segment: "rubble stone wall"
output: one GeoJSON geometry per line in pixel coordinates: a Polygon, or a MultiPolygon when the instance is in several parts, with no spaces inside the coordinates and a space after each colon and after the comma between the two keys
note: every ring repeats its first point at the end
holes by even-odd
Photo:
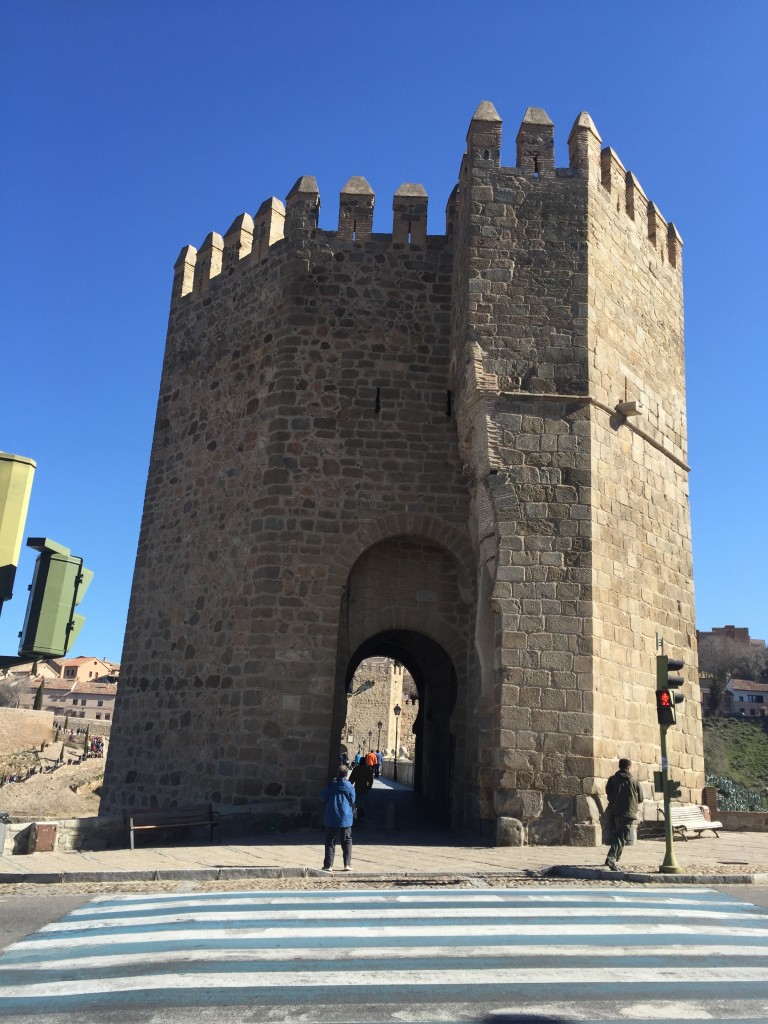
{"type": "Polygon", "coordinates": [[[8,755],[35,748],[39,750],[41,744],[53,740],[53,712],[38,711],[3,707],[0,711],[0,755],[8,755]]]}

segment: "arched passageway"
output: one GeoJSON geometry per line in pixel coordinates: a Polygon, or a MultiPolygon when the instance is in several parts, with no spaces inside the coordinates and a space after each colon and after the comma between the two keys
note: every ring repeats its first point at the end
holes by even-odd
{"type": "Polygon", "coordinates": [[[414,754],[414,789],[425,798],[440,820],[458,827],[465,822],[467,675],[471,654],[468,638],[469,620],[463,571],[452,554],[434,541],[412,536],[398,536],[375,544],[362,554],[350,571],[341,606],[334,723],[330,757],[336,760],[354,673],[367,658],[390,658],[410,672],[418,692],[418,711],[413,724],[414,754]]]}
{"type": "Polygon", "coordinates": [[[412,630],[389,630],[370,638],[361,645],[350,660],[345,683],[348,693],[355,670],[361,662],[370,657],[389,657],[403,665],[411,675],[418,690],[418,713],[413,726],[414,740],[414,789],[422,793],[440,813],[449,819],[452,803],[456,740],[451,728],[451,717],[456,704],[457,688],[456,673],[450,658],[438,643],[430,638],[412,630]]]}

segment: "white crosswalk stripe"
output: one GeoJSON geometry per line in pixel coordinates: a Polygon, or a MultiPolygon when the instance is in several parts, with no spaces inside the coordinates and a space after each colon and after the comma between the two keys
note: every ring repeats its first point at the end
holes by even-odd
{"type": "Polygon", "coordinates": [[[470,890],[327,891],[172,894],[100,897],[9,948],[0,959],[0,1015],[32,1019],[41,1013],[51,1022],[51,1002],[62,1015],[123,1010],[125,1020],[140,1020],[139,1009],[226,1006],[262,1007],[266,1021],[406,1022],[515,1020],[514,1014],[534,1013],[565,1021],[768,1020],[768,916],[715,891],[667,886],[605,889],[537,888],[470,890]]]}

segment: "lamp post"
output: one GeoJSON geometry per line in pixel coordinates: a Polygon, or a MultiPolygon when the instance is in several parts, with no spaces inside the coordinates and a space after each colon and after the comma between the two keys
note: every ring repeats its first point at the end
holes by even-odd
{"type": "Polygon", "coordinates": [[[377,745],[377,749],[381,749],[381,732],[383,725],[383,721],[378,721],[377,725],[378,731],[377,745]]]}
{"type": "Polygon", "coordinates": [[[399,735],[399,717],[401,713],[401,708],[398,704],[393,708],[396,721],[395,746],[395,750],[393,770],[393,781],[397,781],[398,777],[398,757],[399,735]]]}
{"type": "Polygon", "coordinates": [[[368,749],[370,752],[372,745],[372,730],[368,730],[369,743],[368,744],[368,749]]]}

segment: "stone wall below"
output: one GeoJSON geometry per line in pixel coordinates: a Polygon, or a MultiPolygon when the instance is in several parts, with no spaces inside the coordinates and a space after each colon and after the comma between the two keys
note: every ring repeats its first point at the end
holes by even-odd
{"type": "Polygon", "coordinates": [[[42,743],[51,741],[54,714],[51,712],[2,707],[0,711],[0,756],[10,755],[35,748],[39,750],[42,743]]]}

